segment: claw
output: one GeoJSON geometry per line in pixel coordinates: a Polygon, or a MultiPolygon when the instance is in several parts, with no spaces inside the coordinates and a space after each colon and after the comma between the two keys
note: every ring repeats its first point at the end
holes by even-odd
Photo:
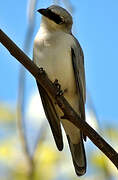
{"type": "Polygon", "coordinates": [[[59,96],[62,96],[63,95],[63,91],[61,89],[61,85],[59,84],[57,79],[56,78],[53,84],[54,84],[54,85],[57,89],[57,94],[55,95],[59,96]]]}
{"type": "Polygon", "coordinates": [[[45,72],[42,67],[40,68],[39,69],[39,73],[42,74],[45,72]]]}
{"type": "Polygon", "coordinates": [[[57,79],[55,79],[54,84],[53,82],[54,86],[56,86],[59,90],[61,87],[61,85],[59,84],[57,79]]]}
{"type": "Polygon", "coordinates": [[[63,95],[63,91],[62,90],[58,90],[56,95],[58,96],[62,96],[63,95]]]}

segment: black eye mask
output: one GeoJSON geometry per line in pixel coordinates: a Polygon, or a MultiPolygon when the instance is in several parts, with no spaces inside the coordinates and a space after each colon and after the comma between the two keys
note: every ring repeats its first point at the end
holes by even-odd
{"type": "Polygon", "coordinates": [[[39,9],[38,12],[47,17],[55,22],[55,23],[60,24],[64,23],[63,19],[58,15],[53,12],[49,9],[48,8],[46,9],[39,9]]]}

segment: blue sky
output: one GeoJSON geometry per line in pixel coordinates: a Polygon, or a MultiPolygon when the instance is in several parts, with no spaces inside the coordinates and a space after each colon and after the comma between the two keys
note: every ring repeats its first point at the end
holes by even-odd
{"type": "MultiPolygon", "coordinates": [[[[101,0],[97,1],[93,0],[75,0],[73,2],[74,14],[73,12],[74,24],[74,33],[81,45],[83,49],[85,58],[85,64],[86,76],[87,88],[90,93],[98,116],[101,124],[111,124],[109,123],[117,124],[118,112],[118,85],[117,81],[118,77],[118,16],[118,0],[101,0]]],[[[22,50],[25,37],[27,26],[27,5],[28,1],[21,0],[19,1],[14,0],[10,1],[9,0],[1,1],[0,8],[0,27],[22,50]]],[[[19,64],[0,43],[0,101],[4,101],[12,104],[16,103],[18,87],[18,80],[19,64]]],[[[27,75],[27,98],[35,91],[36,87],[34,77],[33,79],[29,73],[27,75]]],[[[48,6],[52,4],[52,0],[42,0],[37,5],[37,9],[48,6]]],[[[32,38],[34,38],[40,24],[40,16],[37,12],[36,17],[36,24],[35,31],[32,38]]],[[[32,40],[31,49],[29,55],[32,58],[33,41],[32,40]]]]}

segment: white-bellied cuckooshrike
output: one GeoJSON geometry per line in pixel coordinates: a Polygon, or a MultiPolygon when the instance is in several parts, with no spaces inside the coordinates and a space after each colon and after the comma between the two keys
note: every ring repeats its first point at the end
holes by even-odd
{"type": "MultiPolygon", "coordinates": [[[[83,52],[79,43],[76,38],[72,34],[71,29],[73,24],[72,17],[66,10],[61,7],[53,5],[45,9],[39,9],[38,12],[42,14],[42,19],[41,23],[40,28],[35,38],[34,42],[33,59],[38,67],[43,67],[47,74],[50,80],[53,82],[57,79],[59,80],[59,84],[61,84],[61,88],[64,92],[65,97],[72,107],[80,116],[83,121],[85,121],[85,101],[86,97],[85,82],[84,59],[83,52]]],[[[64,115],[60,109],[53,99],[50,98],[44,89],[40,86],[38,82],[37,83],[42,101],[47,118],[51,127],[52,132],[58,149],[61,150],[63,149],[63,145],[62,134],[60,124],[61,122],[66,133],[69,144],[70,149],[72,156],[72,158],[76,173],[79,176],[84,175],[86,171],[86,160],[84,147],[83,140],[85,137],[83,134],[77,127],[67,120],[60,118],[64,115]]]]}

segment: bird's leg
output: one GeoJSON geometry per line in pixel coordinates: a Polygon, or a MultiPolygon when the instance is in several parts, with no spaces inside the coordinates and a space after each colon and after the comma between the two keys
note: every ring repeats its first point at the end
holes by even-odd
{"type": "Polygon", "coordinates": [[[57,94],[55,95],[59,96],[63,95],[63,91],[61,90],[61,86],[56,78],[53,84],[54,84],[54,85],[57,89],[57,94]]]}
{"type": "MultiPolygon", "coordinates": [[[[61,90],[61,86],[58,81],[59,80],[55,79],[54,83],[53,83],[55,87],[56,87],[58,91],[57,92],[57,96],[61,96],[62,95],[66,92],[67,92],[67,89],[64,89],[64,91],[61,90]]],[[[59,118],[63,119],[68,119],[66,115],[64,115],[59,118]]],[[[56,101],[55,104],[57,104],[56,101]]]]}

